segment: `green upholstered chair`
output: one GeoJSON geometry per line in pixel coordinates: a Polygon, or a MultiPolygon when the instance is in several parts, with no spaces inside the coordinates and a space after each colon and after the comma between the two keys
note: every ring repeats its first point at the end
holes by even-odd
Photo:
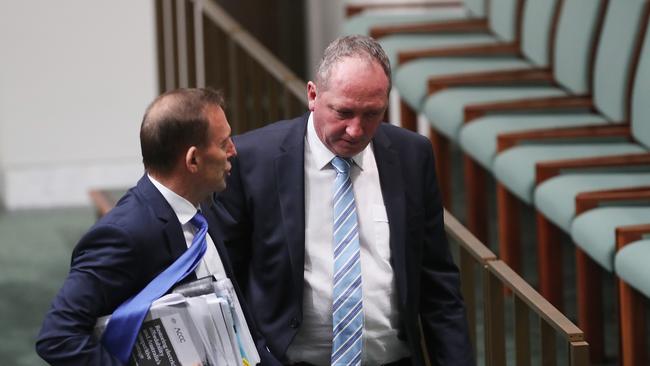
{"type": "Polygon", "coordinates": [[[646,239],[650,231],[650,224],[621,227],[617,228],[617,252],[614,262],[614,268],[619,280],[619,311],[620,335],[622,355],[620,364],[624,366],[646,365],[648,361],[647,348],[646,342],[647,338],[645,326],[646,301],[650,296],[650,267],[648,263],[650,259],[650,240],[646,239]]]}
{"type": "MultiPolygon", "coordinates": [[[[452,76],[430,76],[428,82],[428,86],[431,93],[424,101],[423,112],[432,125],[431,136],[439,166],[439,176],[442,181],[443,192],[447,191],[445,198],[449,194],[449,141],[458,141],[461,128],[470,118],[465,113],[465,107],[472,104],[533,98],[557,98],[569,95],[583,95],[589,93],[590,88],[591,60],[601,22],[605,8],[605,1],[563,0],[557,8],[557,18],[550,23],[557,25],[551,29],[555,37],[540,38],[538,27],[524,27],[522,38],[522,50],[529,50],[526,55],[536,55],[537,63],[529,62],[529,68],[511,71],[491,72],[483,72],[452,76]],[[551,68],[541,66],[539,55],[552,56],[551,68]],[[553,46],[549,50],[549,42],[553,46]]],[[[484,241],[487,237],[487,228],[484,198],[482,192],[472,195],[476,191],[469,189],[466,202],[471,206],[467,208],[467,224],[472,232],[484,241]]],[[[487,151],[491,150],[489,144],[495,144],[495,139],[490,140],[489,136],[495,136],[494,130],[490,127],[478,141],[479,151],[485,144],[487,151]]],[[[535,18],[536,12],[531,8],[527,8],[531,15],[523,18],[523,25],[544,23],[535,18]]],[[[476,181],[481,187],[480,180],[486,179],[478,175],[467,177],[466,182],[476,181]]],[[[542,116],[536,116],[540,123],[548,123],[549,119],[542,116]]],[[[398,82],[400,73],[411,65],[407,64],[398,70],[398,82]]],[[[441,60],[432,59],[427,62],[432,66],[441,60]]],[[[587,121],[576,119],[574,123],[586,123],[587,121]]],[[[537,7],[542,3],[527,2],[525,6],[535,3],[537,7]]],[[[516,119],[512,114],[505,118],[516,119]]]]}
{"type": "MultiPolygon", "coordinates": [[[[576,215],[570,225],[571,238],[576,245],[576,278],[578,322],[591,346],[592,362],[601,362],[604,355],[603,320],[605,315],[602,304],[602,270],[610,273],[614,271],[614,258],[617,243],[616,227],[650,223],[650,186],[577,193],[573,191],[574,199],[565,196],[565,200],[574,202],[576,215]]],[[[639,182],[647,184],[650,180],[650,174],[646,173],[644,177],[637,177],[639,182]]],[[[576,181],[583,177],[566,175],[576,181]]]]}
{"type": "MultiPolygon", "coordinates": [[[[392,66],[398,66],[398,53],[408,51],[418,51],[422,49],[440,48],[454,46],[484,45],[502,43],[513,43],[518,37],[517,21],[519,10],[525,0],[490,0],[486,2],[487,10],[484,17],[469,18],[464,21],[437,21],[429,23],[404,24],[379,27],[373,27],[369,34],[378,40],[387,54],[392,66]]],[[[557,0],[541,0],[545,2],[557,0]]]]}
{"type": "MultiPolygon", "coordinates": [[[[602,126],[508,133],[499,135],[496,142],[506,149],[494,158],[493,172],[498,182],[498,193],[499,227],[504,230],[500,238],[501,249],[512,257],[518,257],[518,233],[512,228],[517,226],[517,202],[534,203],[537,210],[537,234],[540,292],[558,307],[562,308],[562,270],[556,264],[561,261],[560,234],[570,230],[572,222],[578,211],[574,201],[579,193],[597,190],[626,188],[650,184],[650,127],[647,122],[650,118],[650,107],[645,100],[650,90],[650,40],[648,24],[648,1],[642,1],[643,9],[637,9],[641,18],[637,45],[640,53],[634,75],[631,93],[630,124],[622,126],[602,126]]],[[[628,105],[628,88],[621,87],[616,95],[610,93],[615,91],[596,81],[599,73],[595,73],[594,104],[601,114],[610,117],[612,112],[625,110],[628,105]]],[[[577,246],[578,278],[595,277],[598,272],[598,265],[577,246]]],[[[578,305],[581,316],[592,319],[595,315],[593,301],[580,300],[578,305]]],[[[592,347],[592,356],[597,359],[602,356],[598,354],[599,347],[592,347]]],[[[581,327],[588,327],[594,321],[579,321],[581,327]]],[[[624,4],[630,3],[610,2],[610,6],[624,4]]],[[[611,42],[622,44],[620,37],[611,42]]],[[[593,338],[594,330],[585,330],[593,338]]],[[[584,288],[578,292],[589,293],[584,288]]],[[[596,70],[600,63],[596,60],[596,70]]]]}
{"type": "MultiPolygon", "coordinates": [[[[509,253],[516,264],[518,258],[517,203],[535,204],[538,211],[538,244],[541,249],[550,249],[558,244],[549,240],[557,235],[552,233],[562,228],[567,229],[571,224],[565,220],[576,215],[572,210],[561,215],[557,212],[560,207],[568,207],[564,194],[575,188],[577,192],[619,187],[624,187],[618,179],[609,185],[591,185],[598,181],[592,171],[585,179],[585,183],[568,181],[564,184],[556,185],[550,181],[564,169],[574,169],[581,166],[581,158],[600,156],[615,156],[614,161],[620,160],[627,164],[644,164],[646,148],[650,145],[650,127],[646,127],[650,112],[648,103],[644,102],[650,86],[650,37],[646,36],[649,6],[647,0],[629,0],[625,2],[611,1],[599,46],[599,53],[595,61],[594,85],[592,110],[596,111],[612,122],[631,122],[626,126],[597,126],[503,133],[497,137],[497,142],[502,148],[494,160],[492,170],[497,182],[498,219],[502,230],[499,240],[501,252],[509,253]],[[614,7],[628,10],[626,17],[620,17],[620,24],[606,23],[614,7]],[[639,62],[620,62],[627,55],[634,55],[640,50],[639,62]],[[629,89],[625,85],[633,80],[630,117],[626,111],[629,107],[629,89]],[[629,30],[626,34],[618,33],[631,23],[635,31],[629,30]],[[619,158],[627,154],[641,154],[640,157],[619,158]],[[610,47],[626,45],[625,49],[618,48],[617,53],[610,47]],[[595,142],[593,138],[604,138],[610,141],[595,142]],[[615,29],[616,37],[607,34],[610,29],[615,29]],[[600,81],[602,74],[607,82],[600,81]],[[638,7],[631,7],[634,2],[638,7]],[[600,57],[602,51],[604,59],[600,57]]],[[[540,291],[554,304],[561,307],[561,297],[558,293],[558,283],[547,282],[545,275],[558,272],[540,268],[540,291]]],[[[584,162],[585,167],[612,164],[610,160],[597,159],[584,162]]],[[[628,186],[640,184],[631,180],[628,186]]]]}
{"type": "MultiPolygon", "coordinates": [[[[394,73],[394,85],[402,100],[400,108],[402,126],[413,130],[417,129],[415,111],[419,108],[420,100],[426,96],[427,88],[426,78],[432,76],[456,75],[467,72],[482,72],[500,70],[542,70],[543,74],[549,72],[549,44],[556,17],[559,16],[558,0],[526,1],[521,10],[521,19],[517,33],[521,35],[508,41],[506,37],[505,29],[495,27],[507,21],[503,14],[513,14],[506,7],[514,8],[513,4],[490,2],[490,14],[499,14],[500,18],[493,19],[494,28],[493,32],[502,40],[490,45],[458,46],[446,48],[434,48],[410,51],[400,50],[400,64],[394,73]],[[502,8],[499,12],[496,8],[497,4],[502,8]]],[[[448,207],[451,203],[451,190],[447,179],[441,178],[443,200],[448,207]]],[[[438,156],[438,165],[439,177],[449,177],[445,169],[448,156],[438,156]]],[[[392,38],[384,38],[379,41],[383,44],[392,38]]]]}
{"type": "Polygon", "coordinates": [[[389,4],[347,4],[346,9],[347,17],[344,21],[341,33],[343,35],[351,35],[356,34],[369,35],[372,27],[390,26],[411,23],[436,22],[440,21],[470,19],[485,17],[485,0],[467,0],[455,3],[434,1],[421,4],[413,3],[404,4],[397,2],[389,4]]]}

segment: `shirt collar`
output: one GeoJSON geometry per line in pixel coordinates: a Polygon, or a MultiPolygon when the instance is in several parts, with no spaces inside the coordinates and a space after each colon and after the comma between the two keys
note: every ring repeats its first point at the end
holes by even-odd
{"type": "MultiPolygon", "coordinates": [[[[328,149],[318,136],[315,130],[313,113],[309,114],[308,123],[306,135],[307,145],[317,168],[321,170],[327,166],[336,155],[328,149]]],[[[357,166],[363,171],[363,167],[364,155],[366,154],[367,150],[372,148],[372,142],[366,146],[366,148],[359,153],[353,156],[352,159],[357,166]]]]}
{"type": "Polygon", "coordinates": [[[200,207],[196,207],[186,199],[174,192],[152,177],[151,175],[147,174],[148,178],[152,183],[160,192],[171,207],[175,213],[181,225],[187,224],[196,214],[200,207]]]}

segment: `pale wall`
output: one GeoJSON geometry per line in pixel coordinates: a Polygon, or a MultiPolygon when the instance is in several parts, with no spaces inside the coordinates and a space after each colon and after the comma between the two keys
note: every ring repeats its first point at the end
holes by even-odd
{"type": "Polygon", "coordinates": [[[62,0],[2,0],[0,4],[0,146],[0,197],[8,209],[79,205],[88,203],[87,192],[90,187],[129,186],[142,174],[138,138],[139,124],[146,105],[156,95],[157,87],[154,11],[153,1],[140,0],[62,0]]]}

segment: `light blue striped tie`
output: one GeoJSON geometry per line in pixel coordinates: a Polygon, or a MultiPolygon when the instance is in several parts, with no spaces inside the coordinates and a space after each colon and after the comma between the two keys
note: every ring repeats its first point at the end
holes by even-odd
{"type": "Polygon", "coordinates": [[[348,160],[340,157],[336,157],[331,161],[337,173],[334,186],[333,205],[333,213],[334,219],[333,228],[334,262],[333,301],[333,339],[331,365],[361,365],[363,316],[362,307],[362,286],[358,224],[355,201],[349,171],[352,163],[348,160]]]}

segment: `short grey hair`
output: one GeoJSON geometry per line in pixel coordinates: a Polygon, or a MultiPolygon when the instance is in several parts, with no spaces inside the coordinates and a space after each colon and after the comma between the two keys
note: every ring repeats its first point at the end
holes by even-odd
{"type": "Polygon", "coordinates": [[[384,71],[389,82],[388,91],[390,91],[392,83],[391,78],[391,69],[389,59],[379,43],[371,37],[359,35],[352,35],[338,38],[329,44],[325,51],[316,71],[316,84],[327,90],[330,75],[332,67],[345,58],[354,57],[365,59],[369,61],[378,63],[384,71]]]}

